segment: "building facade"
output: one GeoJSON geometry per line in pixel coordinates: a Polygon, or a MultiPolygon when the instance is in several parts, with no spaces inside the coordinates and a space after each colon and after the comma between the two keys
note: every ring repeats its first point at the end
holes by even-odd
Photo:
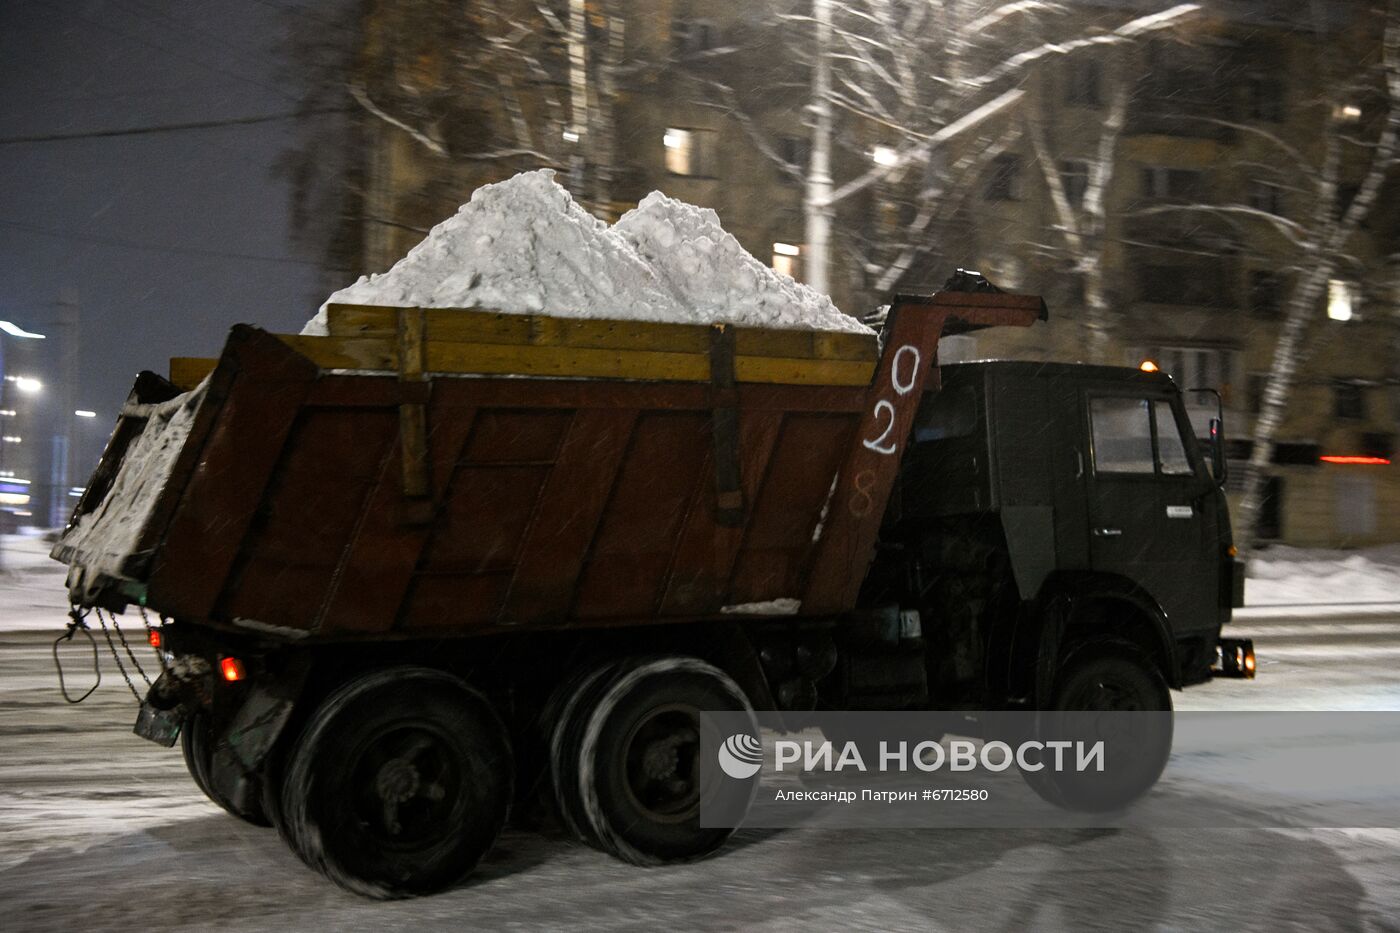
{"type": "MultiPolygon", "coordinates": [[[[912,119],[955,118],[938,87],[969,71],[995,74],[1020,51],[1104,35],[1161,5],[1083,1],[1061,19],[985,24],[972,41],[931,20],[907,40],[936,79],[885,98],[868,64],[835,74],[832,173],[838,187],[886,164],[890,170],[836,204],[829,290],[840,307],[858,316],[874,310],[891,291],[934,290],[954,267],[977,268],[1006,289],[1044,293],[1053,313],[1046,327],[953,340],[948,357],[1153,362],[1187,388],[1214,388],[1223,400],[1236,492],[1295,283],[1320,260],[1324,211],[1345,211],[1367,171],[1367,152],[1388,104],[1373,77],[1381,52],[1380,25],[1363,4],[1217,3],[1186,21],[1124,41],[1032,58],[1003,79],[1024,96],[932,153],[919,159],[912,119]]],[[[597,215],[612,220],[653,189],[712,209],[752,255],[799,279],[805,278],[813,125],[812,6],[573,0],[565,17],[508,0],[463,15],[453,3],[368,4],[354,92],[359,103],[355,208],[362,271],[385,270],[479,186],[546,165],[597,215]]],[[[1329,273],[1307,327],[1300,367],[1269,470],[1258,537],[1301,546],[1357,546],[1400,540],[1400,472],[1391,463],[1400,416],[1396,325],[1400,214],[1391,177],[1329,273]]],[[[835,22],[834,61],[853,57],[839,46],[865,17],[835,22]]]]}

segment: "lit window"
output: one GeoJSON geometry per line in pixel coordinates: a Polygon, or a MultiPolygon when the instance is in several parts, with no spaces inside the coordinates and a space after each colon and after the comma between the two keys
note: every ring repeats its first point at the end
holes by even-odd
{"type": "Polygon", "coordinates": [[[897,152],[893,147],[879,145],[873,148],[871,154],[872,161],[876,164],[882,166],[891,167],[897,165],[899,161],[899,157],[897,152]]]}
{"type": "Polygon", "coordinates": [[[667,171],[677,175],[707,177],[715,177],[716,132],[707,130],[667,128],[663,136],[663,144],[665,148],[665,166],[667,171]]]}
{"type": "Polygon", "coordinates": [[[1339,104],[1333,107],[1334,118],[1340,122],[1349,123],[1353,123],[1359,121],[1362,114],[1361,108],[1357,105],[1353,104],[1339,104]]]}
{"type": "Polygon", "coordinates": [[[801,251],[799,246],[782,242],[774,242],[772,246],[772,257],[771,266],[777,272],[795,279],[799,279],[801,272],[801,251]]]}
{"type": "Polygon", "coordinates": [[[1354,320],[1358,318],[1359,290],[1355,282],[1339,279],[1330,279],[1328,285],[1327,313],[1330,319],[1343,322],[1354,320]]]}

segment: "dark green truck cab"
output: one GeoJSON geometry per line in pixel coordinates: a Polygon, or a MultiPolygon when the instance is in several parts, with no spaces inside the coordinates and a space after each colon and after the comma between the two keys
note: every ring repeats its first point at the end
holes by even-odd
{"type": "Polygon", "coordinates": [[[920,607],[926,645],[928,702],[935,706],[1036,708],[1050,702],[1057,676],[1079,643],[1128,645],[1174,689],[1202,682],[1216,673],[1252,674],[1252,647],[1248,648],[1248,670],[1221,670],[1220,632],[1243,596],[1243,565],[1236,561],[1220,467],[1191,429],[1182,393],[1166,374],[1117,367],[1025,362],[985,362],[943,365],[941,391],[927,393],[919,410],[864,596],[871,606],[891,599],[920,607]]]}

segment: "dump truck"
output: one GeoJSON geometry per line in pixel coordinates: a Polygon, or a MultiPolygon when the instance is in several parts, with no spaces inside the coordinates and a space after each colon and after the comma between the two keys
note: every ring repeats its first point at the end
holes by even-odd
{"type": "Polygon", "coordinates": [[[146,614],[162,671],[141,706],[136,732],[168,747],[180,742],[194,782],[231,815],[276,829],[306,863],[348,889],[379,898],[432,893],[461,880],[491,846],[511,810],[544,800],[579,838],[639,865],[689,860],[715,852],[731,832],[698,821],[698,711],[1171,709],[1170,692],[1252,665],[1252,646],[1220,638],[1243,589],[1223,492],[1223,443],[1198,443],[1179,390],[1165,374],[1101,366],[996,362],[938,365],[939,338],[989,327],[1030,327],[1047,316],[1042,299],[958,282],[932,295],[895,297],[877,336],[737,327],[569,319],[468,310],[330,306],[328,336],[288,336],[235,326],[218,360],[174,359],[169,377],[142,372],[53,557],[66,563],[75,618],[146,614]]]}

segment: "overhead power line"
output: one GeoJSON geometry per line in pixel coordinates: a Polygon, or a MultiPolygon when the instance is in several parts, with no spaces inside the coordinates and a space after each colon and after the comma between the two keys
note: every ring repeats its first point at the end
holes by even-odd
{"type": "Polygon", "coordinates": [[[76,140],[148,135],[275,122],[306,117],[350,112],[354,108],[338,107],[291,111],[280,113],[173,124],[167,124],[117,129],[7,137],[0,137],[0,145],[32,144],[76,140]]]}

